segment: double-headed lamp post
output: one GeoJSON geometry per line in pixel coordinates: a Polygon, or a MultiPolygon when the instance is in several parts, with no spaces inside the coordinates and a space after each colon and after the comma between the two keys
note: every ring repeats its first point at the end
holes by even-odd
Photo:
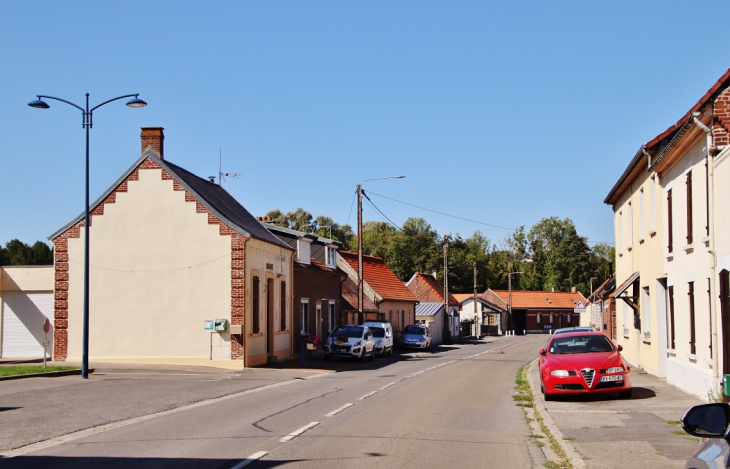
{"type": "Polygon", "coordinates": [[[45,95],[37,95],[37,99],[27,104],[32,108],[46,109],[50,107],[43,99],[51,99],[68,104],[82,111],[82,127],[86,130],[85,181],[85,200],[84,223],[85,228],[84,263],[84,286],[83,309],[83,332],[82,355],[82,378],[88,379],[88,346],[89,324],[89,131],[93,125],[93,111],[111,102],[125,98],[132,98],[125,104],[129,107],[136,108],[146,107],[147,103],[138,98],[139,94],[129,94],[108,100],[90,109],[89,104],[89,94],[86,93],[86,103],[85,108],[63,99],[45,95]]]}
{"type": "Polygon", "coordinates": [[[363,179],[357,187],[358,201],[358,312],[361,317],[357,318],[363,323],[364,317],[363,278],[363,271],[362,222],[362,197],[363,195],[362,184],[367,181],[390,179],[401,179],[407,177],[402,175],[400,176],[394,176],[377,178],[363,179]]]}

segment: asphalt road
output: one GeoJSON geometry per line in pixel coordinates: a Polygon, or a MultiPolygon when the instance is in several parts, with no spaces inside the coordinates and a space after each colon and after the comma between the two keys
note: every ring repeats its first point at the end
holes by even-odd
{"type": "Polygon", "coordinates": [[[507,337],[401,361],[379,360],[355,370],[328,374],[262,371],[209,373],[189,372],[99,374],[87,383],[63,382],[32,391],[0,389],[0,443],[15,450],[4,452],[3,467],[174,467],[239,468],[257,458],[251,467],[370,467],[383,465],[389,467],[542,467],[545,459],[533,440],[522,409],[512,401],[515,372],[532,359],[539,344],[529,337],[507,337]],[[43,397],[54,399],[47,403],[49,426],[39,421],[25,422],[22,417],[40,414],[25,410],[24,405],[43,405],[43,397]],[[40,431],[41,437],[30,437],[40,431]]]}

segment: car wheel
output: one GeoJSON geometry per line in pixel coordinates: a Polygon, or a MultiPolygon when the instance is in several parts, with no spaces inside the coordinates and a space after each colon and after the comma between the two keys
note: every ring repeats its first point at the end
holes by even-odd
{"type": "Polygon", "coordinates": [[[556,398],[557,397],[553,394],[544,393],[544,400],[547,401],[554,401],[556,398]]]}
{"type": "Polygon", "coordinates": [[[364,362],[366,358],[366,351],[367,350],[363,349],[361,354],[359,358],[361,362],[364,362]]]}
{"type": "Polygon", "coordinates": [[[371,351],[370,357],[369,357],[371,361],[374,361],[375,357],[375,351],[374,347],[371,351]]]}
{"type": "Polygon", "coordinates": [[[628,390],[619,392],[619,397],[623,399],[630,399],[632,396],[632,389],[630,389],[628,390]]]}
{"type": "Polygon", "coordinates": [[[388,352],[387,355],[388,357],[392,357],[393,353],[392,347],[388,352]]]}

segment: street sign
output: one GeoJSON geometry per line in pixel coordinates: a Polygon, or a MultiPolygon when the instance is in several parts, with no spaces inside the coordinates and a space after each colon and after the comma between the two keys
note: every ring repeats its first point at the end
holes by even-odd
{"type": "Polygon", "coordinates": [[[575,305],[574,312],[577,313],[583,313],[586,311],[586,307],[582,300],[579,300],[577,304],[575,305]]]}
{"type": "Polygon", "coordinates": [[[44,333],[46,333],[46,334],[50,331],[51,325],[51,324],[48,318],[45,318],[44,324],[43,327],[44,333]]]}

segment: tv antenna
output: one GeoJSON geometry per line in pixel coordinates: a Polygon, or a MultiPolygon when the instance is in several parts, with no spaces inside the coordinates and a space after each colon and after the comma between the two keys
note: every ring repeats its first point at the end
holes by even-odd
{"type": "MultiPolygon", "coordinates": [[[[222,151],[219,147],[219,166],[218,181],[218,185],[222,185],[222,182],[226,182],[226,177],[234,178],[238,178],[242,175],[236,172],[231,173],[227,172],[222,172],[222,151]]],[[[215,176],[209,176],[210,182],[215,182],[215,176]]]]}

